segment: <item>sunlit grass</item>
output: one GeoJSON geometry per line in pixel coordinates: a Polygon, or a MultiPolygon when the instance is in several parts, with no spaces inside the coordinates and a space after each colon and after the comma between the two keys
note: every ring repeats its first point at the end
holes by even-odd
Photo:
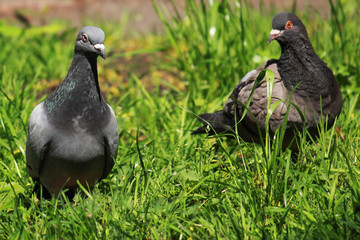
{"type": "MultiPolygon", "coordinates": [[[[0,235],[5,239],[89,238],[94,239],[144,238],[159,239],[214,239],[218,238],[237,239],[353,239],[360,234],[360,170],[359,159],[360,139],[359,86],[360,72],[358,64],[360,57],[359,20],[355,1],[333,1],[333,14],[328,20],[302,12],[296,13],[303,19],[316,52],[333,70],[341,86],[344,99],[343,110],[333,129],[320,134],[320,139],[308,142],[302,137],[299,143],[300,149],[297,155],[289,150],[277,151],[275,146],[271,149],[237,140],[191,135],[191,131],[201,124],[196,122],[197,114],[217,110],[222,107],[232,89],[245,73],[261,65],[263,61],[280,56],[280,48],[276,43],[266,44],[273,16],[248,8],[245,2],[212,1],[204,5],[188,0],[181,17],[165,18],[170,10],[154,4],[165,26],[165,34],[135,39],[125,39],[124,28],[116,23],[93,24],[103,28],[106,34],[105,44],[108,56],[106,61],[98,59],[100,87],[107,100],[115,110],[120,130],[119,154],[111,174],[94,188],[89,197],[77,195],[73,204],[61,197],[48,201],[31,197],[33,183],[26,171],[25,148],[28,119],[33,108],[47,97],[65,76],[72,59],[74,42],[78,29],[54,23],[41,31],[23,30],[8,34],[0,34],[1,53],[0,58],[0,188],[0,235]]],[[[14,28],[5,24],[0,30],[14,28]]]]}

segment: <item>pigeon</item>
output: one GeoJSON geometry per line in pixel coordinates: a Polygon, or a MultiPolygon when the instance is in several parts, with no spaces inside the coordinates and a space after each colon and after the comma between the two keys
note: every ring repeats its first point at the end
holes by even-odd
{"type": "Polygon", "coordinates": [[[330,128],[342,110],[342,95],[339,87],[332,72],[315,52],[309,39],[307,31],[303,23],[294,13],[284,12],[275,15],[272,21],[272,28],[268,42],[277,41],[281,48],[281,55],[279,59],[272,59],[264,62],[262,66],[246,74],[234,88],[223,109],[212,113],[200,114],[198,120],[205,125],[195,130],[193,134],[207,133],[210,135],[224,133],[237,133],[245,142],[261,143],[265,136],[266,127],[268,127],[270,136],[274,137],[275,131],[283,126],[287,114],[287,120],[282,149],[288,148],[295,150],[299,150],[294,139],[297,130],[306,129],[312,137],[318,136],[318,123],[327,121],[326,127],[330,128]],[[268,112],[268,101],[267,84],[263,71],[273,71],[274,81],[270,105],[278,104],[273,111],[267,125],[266,120],[268,112]]]}
{"type": "Polygon", "coordinates": [[[114,164],[118,149],[119,138],[117,121],[113,109],[104,100],[99,89],[97,66],[97,57],[101,56],[105,60],[104,32],[99,28],[92,26],[86,26],[81,29],[76,39],[73,59],[66,77],[53,93],[44,101],[37,105],[32,112],[29,121],[26,148],[27,169],[29,174],[35,182],[34,192],[39,190],[41,184],[45,198],[53,195],[57,196],[61,190],[67,189],[73,196],[78,188],[78,181],[85,187],[93,187],[95,183],[107,177],[114,164]]]}

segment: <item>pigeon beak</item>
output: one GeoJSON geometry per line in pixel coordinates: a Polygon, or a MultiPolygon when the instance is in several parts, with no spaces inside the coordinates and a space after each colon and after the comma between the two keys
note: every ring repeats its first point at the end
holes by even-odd
{"type": "Polygon", "coordinates": [[[95,49],[98,53],[103,59],[106,59],[105,50],[105,48],[104,44],[95,44],[94,47],[95,49]]]}
{"type": "Polygon", "coordinates": [[[276,29],[272,29],[270,32],[270,36],[268,40],[268,44],[269,43],[273,42],[271,41],[277,38],[282,35],[283,31],[278,30],[276,29]]]}

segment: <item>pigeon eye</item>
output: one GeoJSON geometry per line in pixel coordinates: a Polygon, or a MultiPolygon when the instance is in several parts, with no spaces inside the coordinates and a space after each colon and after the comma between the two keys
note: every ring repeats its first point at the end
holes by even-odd
{"type": "Polygon", "coordinates": [[[287,21],[285,25],[285,29],[290,29],[292,26],[293,25],[291,21],[287,21]]]}
{"type": "Polygon", "coordinates": [[[83,34],[82,37],[83,42],[86,42],[84,43],[88,42],[88,36],[85,34],[83,34]]]}

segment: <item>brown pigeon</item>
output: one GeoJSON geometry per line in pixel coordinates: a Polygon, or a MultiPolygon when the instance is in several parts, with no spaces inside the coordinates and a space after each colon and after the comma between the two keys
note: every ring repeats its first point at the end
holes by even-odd
{"type": "Polygon", "coordinates": [[[341,111],[342,105],[342,97],[341,92],[332,72],[315,52],[309,39],[305,26],[297,16],[288,12],[283,12],[274,16],[272,23],[273,28],[270,33],[269,43],[273,40],[277,40],[281,48],[281,57],[277,60],[273,59],[267,61],[261,66],[245,75],[241,81],[233,90],[223,109],[214,113],[207,113],[199,115],[199,120],[205,125],[194,131],[193,134],[207,133],[211,135],[217,133],[234,133],[236,125],[238,134],[244,141],[260,143],[265,135],[266,119],[268,112],[267,107],[268,103],[267,82],[261,70],[267,69],[273,71],[275,79],[272,92],[271,105],[278,104],[272,114],[268,123],[269,131],[272,137],[278,127],[282,127],[288,110],[287,124],[283,144],[284,148],[289,146],[293,149],[297,149],[296,141],[292,141],[296,133],[295,129],[300,130],[305,127],[313,138],[318,135],[317,125],[322,118],[323,122],[327,121],[327,127],[330,128],[341,111]],[[250,101],[246,112],[246,105],[251,96],[250,101]]]}

